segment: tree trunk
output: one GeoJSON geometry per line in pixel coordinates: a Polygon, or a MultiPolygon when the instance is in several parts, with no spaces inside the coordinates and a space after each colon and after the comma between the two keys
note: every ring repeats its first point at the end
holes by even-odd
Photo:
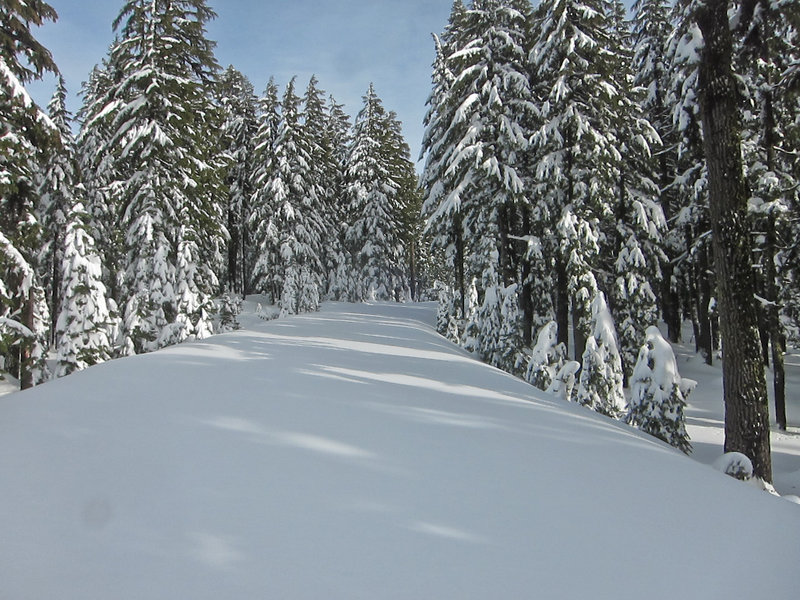
{"type": "Polygon", "coordinates": [[[785,431],[787,427],[785,392],[785,366],[784,362],[785,346],[785,338],[780,320],[780,308],[778,304],[778,290],[777,275],[774,257],[776,250],[775,216],[771,213],[768,219],[763,261],[766,284],[766,298],[769,302],[766,311],[767,316],[772,360],[775,415],[777,425],[780,430],[785,431]]]}
{"type": "Polygon", "coordinates": [[[572,315],[574,353],[574,361],[583,362],[582,357],[585,350],[587,338],[580,325],[580,312],[573,302],[572,315]]]}
{"type": "Polygon", "coordinates": [[[699,327],[699,337],[697,341],[697,345],[707,365],[712,365],[714,348],[711,318],[709,307],[712,296],[707,243],[703,241],[699,245],[697,252],[696,274],[697,284],[697,311],[699,327]]]}
{"type": "MultiPolygon", "coordinates": [[[[20,362],[20,386],[21,390],[32,388],[34,384],[33,379],[33,373],[31,368],[32,350],[35,339],[26,339],[21,343],[20,362]]],[[[23,323],[30,331],[34,331],[34,290],[32,286],[29,291],[23,313],[23,323]]]]}
{"type": "MultiPolygon", "coordinates": [[[[530,262],[527,256],[527,242],[519,242],[520,248],[519,254],[521,265],[521,282],[520,307],[522,314],[522,332],[523,344],[530,347],[532,343],[533,331],[534,308],[532,296],[532,271],[530,262]]],[[[530,215],[528,210],[523,209],[522,220],[522,237],[532,234],[531,231],[530,215]]]]}
{"type": "Polygon", "coordinates": [[[723,376],[725,411],[725,452],[738,451],[748,456],[753,462],[755,476],[767,481],[772,481],[768,400],[758,332],[758,317],[754,299],[755,287],[747,212],[748,192],[743,172],[740,124],[737,102],[739,95],[732,67],[733,39],[729,25],[727,0],[707,0],[697,8],[696,19],[705,41],[699,68],[700,99],[709,185],[709,195],[715,265],[717,275],[721,334],[724,347],[723,376]]]}
{"type": "MultiPolygon", "coordinates": [[[[664,249],[666,260],[661,264],[662,275],[660,297],[663,318],[667,326],[669,340],[674,343],[681,343],[681,324],[680,301],[678,293],[673,284],[673,276],[675,269],[673,262],[675,258],[671,246],[667,245],[664,249]]],[[[665,150],[660,153],[659,161],[661,204],[665,218],[669,223],[672,216],[672,207],[669,196],[662,192],[667,189],[672,179],[665,150]]]]}
{"type": "MultiPolygon", "coordinates": [[[[559,256],[555,261],[556,286],[555,293],[555,312],[557,327],[557,335],[558,343],[563,344],[566,350],[569,346],[569,303],[568,280],[565,266],[559,256]]],[[[580,356],[576,360],[580,360],[580,356]]]]}
{"type": "Polygon", "coordinates": [[[462,226],[460,216],[456,215],[453,222],[453,233],[456,253],[454,258],[455,262],[455,270],[456,284],[459,295],[458,305],[461,311],[460,318],[463,319],[467,316],[465,310],[466,306],[464,266],[464,244],[462,232],[462,226]]]}

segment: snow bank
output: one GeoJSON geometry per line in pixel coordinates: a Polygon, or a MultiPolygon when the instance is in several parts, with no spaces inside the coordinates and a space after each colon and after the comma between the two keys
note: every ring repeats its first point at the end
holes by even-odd
{"type": "Polygon", "coordinates": [[[118,600],[291,598],[295,599],[546,598],[674,599],[676,593],[694,598],[794,598],[800,561],[800,511],[793,505],[733,480],[628,427],[559,400],[472,358],[433,332],[435,306],[333,304],[316,314],[266,322],[252,315],[241,315],[242,330],[142,356],[113,361],[34,389],[0,398],[0,597],[118,600]],[[745,563],[754,577],[732,574],[730,566],[745,563]]]}

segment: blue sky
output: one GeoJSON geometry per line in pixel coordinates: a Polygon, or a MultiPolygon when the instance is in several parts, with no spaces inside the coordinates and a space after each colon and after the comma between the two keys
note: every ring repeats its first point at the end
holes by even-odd
{"type": "MultiPolygon", "coordinates": [[[[298,75],[298,87],[303,90],[312,74],[316,74],[322,88],[344,103],[349,114],[354,117],[361,105],[361,98],[372,81],[387,108],[398,112],[415,161],[419,152],[426,98],[430,90],[430,78],[434,52],[431,33],[441,31],[447,23],[452,0],[208,0],[219,16],[209,27],[209,38],[217,42],[217,59],[223,67],[231,64],[248,76],[260,95],[272,74],[282,87],[293,75],[298,75]]],[[[76,94],[93,66],[104,57],[113,38],[111,26],[124,0],[47,0],[59,14],[58,22],[44,26],[35,32],[38,39],[51,50],[71,93],[70,107],[74,112],[79,104],[76,94]]],[[[52,93],[54,81],[49,79],[29,86],[36,100],[45,105],[52,93]]]]}

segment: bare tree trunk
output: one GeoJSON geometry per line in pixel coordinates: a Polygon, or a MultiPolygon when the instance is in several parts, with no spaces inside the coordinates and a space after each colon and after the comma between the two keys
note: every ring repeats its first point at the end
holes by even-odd
{"type": "MultiPolygon", "coordinates": [[[[534,309],[532,297],[532,284],[531,280],[532,274],[531,264],[527,257],[527,244],[523,241],[520,245],[521,275],[521,283],[520,306],[522,313],[522,329],[523,345],[528,346],[532,345],[533,329],[534,309]]],[[[530,216],[528,210],[523,210],[522,224],[523,230],[523,235],[529,235],[531,227],[530,222],[530,216]]]]}
{"type": "Polygon", "coordinates": [[[456,285],[459,295],[458,305],[460,308],[460,318],[466,318],[466,313],[465,311],[466,305],[465,275],[464,270],[464,245],[461,220],[460,216],[456,215],[453,224],[453,233],[455,244],[455,269],[456,285]]]}
{"type": "MultiPolygon", "coordinates": [[[[555,312],[557,327],[557,333],[558,343],[564,344],[565,349],[569,347],[569,304],[568,279],[565,266],[560,257],[556,257],[555,264],[556,283],[555,296],[555,312]]],[[[580,360],[579,356],[576,360],[580,360]]]]}
{"type": "MultiPolygon", "coordinates": [[[[20,388],[23,390],[32,388],[34,384],[33,379],[33,373],[31,367],[32,347],[35,342],[32,338],[22,342],[21,346],[20,361],[20,388]]],[[[32,286],[29,291],[27,300],[24,308],[23,317],[24,324],[30,331],[34,331],[34,290],[32,286]]]]}
{"type": "Polygon", "coordinates": [[[697,251],[697,259],[695,276],[697,281],[697,311],[699,327],[699,336],[697,343],[707,365],[713,365],[713,337],[711,319],[709,308],[712,295],[711,287],[707,241],[701,241],[697,251]]]}
{"type": "Polygon", "coordinates": [[[772,481],[768,400],[758,330],[758,317],[754,299],[755,285],[747,210],[748,191],[743,172],[741,148],[741,127],[737,104],[738,92],[732,66],[733,40],[729,25],[727,0],[706,0],[698,9],[695,18],[705,41],[699,70],[700,98],[708,176],[715,265],[717,271],[721,336],[724,346],[723,379],[725,410],[725,451],[738,451],[748,456],[753,462],[755,476],[767,481],[772,481]]]}
{"type": "Polygon", "coordinates": [[[774,215],[770,215],[767,225],[766,242],[764,250],[764,262],[767,297],[770,303],[766,310],[769,329],[769,335],[772,357],[774,404],[777,425],[780,430],[785,431],[787,426],[785,390],[785,366],[784,362],[785,346],[785,338],[780,321],[780,308],[778,304],[778,295],[777,276],[774,257],[776,244],[775,235],[775,220],[774,215]]]}

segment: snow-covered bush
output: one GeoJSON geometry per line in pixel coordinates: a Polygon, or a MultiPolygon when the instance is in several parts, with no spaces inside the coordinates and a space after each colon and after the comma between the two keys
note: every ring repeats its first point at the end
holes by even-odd
{"type": "Polygon", "coordinates": [[[582,360],[582,367],[577,394],[578,402],[602,414],[616,418],[625,413],[626,405],[623,389],[623,373],[614,324],[603,293],[598,292],[591,306],[593,326],[593,334],[588,337],[582,360]]]}
{"type": "Polygon", "coordinates": [[[226,292],[219,300],[219,306],[218,313],[220,317],[219,330],[222,333],[237,330],[241,328],[237,318],[241,313],[242,305],[242,301],[241,297],[234,293],[230,292],[226,292]]]}
{"type": "Polygon", "coordinates": [[[646,341],[640,350],[631,380],[631,396],[626,421],[630,424],[678,448],[687,454],[691,452],[691,446],[685,426],[684,410],[686,406],[686,399],[696,385],[694,381],[680,377],[672,348],[662,336],[658,328],[652,325],[646,331],[646,341]]]}
{"type": "Polygon", "coordinates": [[[753,475],[753,466],[751,460],[744,454],[737,452],[729,452],[724,454],[715,461],[712,466],[717,470],[736,479],[743,481],[747,481],[751,479],[753,475]]]}
{"type": "Polygon", "coordinates": [[[563,344],[559,344],[557,338],[557,325],[555,321],[550,321],[539,330],[536,342],[528,359],[525,380],[540,389],[547,390],[551,385],[564,364],[566,357],[566,349],[563,344]]]}
{"type": "Polygon", "coordinates": [[[556,394],[566,401],[571,401],[573,400],[576,377],[577,372],[581,369],[581,365],[576,361],[567,361],[559,370],[547,390],[548,393],[556,394]]]}

